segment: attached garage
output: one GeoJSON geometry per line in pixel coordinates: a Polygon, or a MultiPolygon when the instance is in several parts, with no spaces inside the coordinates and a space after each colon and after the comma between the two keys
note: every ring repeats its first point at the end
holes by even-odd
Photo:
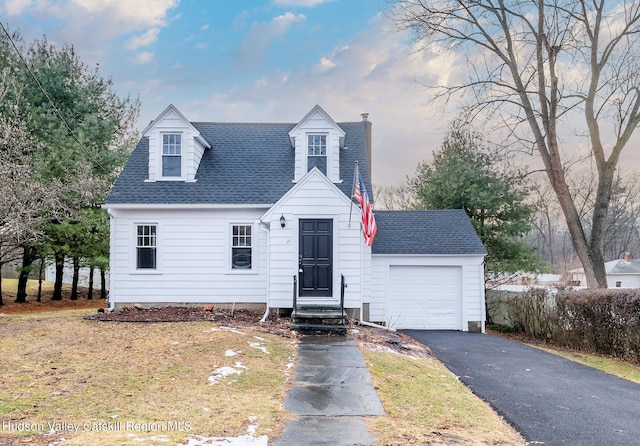
{"type": "Polygon", "coordinates": [[[431,211],[394,211],[376,212],[378,234],[372,248],[372,283],[369,320],[398,329],[421,329],[475,331],[484,331],[485,316],[484,295],[484,258],[486,251],[466,214],[463,210],[435,210],[431,211]]]}
{"type": "Polygon", "coordinates": [[[392,265],[389,268],[389,317],[391,324],[408,329],[428,329],[461,330],[461,315],[462,299],[461,288],[462,268],[457,266],[392,265]]]}

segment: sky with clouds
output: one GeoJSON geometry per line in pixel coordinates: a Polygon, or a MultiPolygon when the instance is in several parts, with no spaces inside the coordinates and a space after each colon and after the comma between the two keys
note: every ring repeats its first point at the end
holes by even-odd
{"type": "Polygon", "coordinates": [[[53,44],[72,44],[80,58],[89,65],[99,64],[101,75],[112,78],[118,94],[138,96],[141,102],[141,113],[137,127],[141,130],[169,104],[173,104],[191,121],[297,122],[317,103],[337,121],[360,121],[362,113],[369,113],[373,126],[373,177],[376,184],[400,185],[414,172],[418,162],[431,156],[433,149],[439,147],[450,116],[430,105],[423,83],[436,82],[447,76],[452,61],[432,54],[411,52],[411,36],[395,31],[385,12],[391,7],[387,0],[262,0],[224,1],[187,0],[0,0],[0,20],[11,30],[18,30],[27,43],[45,37],[53,44]]]}

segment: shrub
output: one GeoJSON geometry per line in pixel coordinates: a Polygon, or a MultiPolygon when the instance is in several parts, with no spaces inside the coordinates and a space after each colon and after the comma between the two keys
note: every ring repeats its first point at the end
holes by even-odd
{"type": "Polygon", "coordinates": [[[537,339],[547,339],[558,345],[579,350],[604,354],[624,359],[640,362],[640,289],[605,289],[572,291],[562,290],[554,294],[545,289],[532,289],[522,295],[510,299],[507,304],[508,321],[515,331],[537,339]]]}

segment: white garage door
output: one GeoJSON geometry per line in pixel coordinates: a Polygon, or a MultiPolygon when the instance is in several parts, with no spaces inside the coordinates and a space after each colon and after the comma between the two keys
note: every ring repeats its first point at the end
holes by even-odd
{"type": "Polygon", "coordinates": [[[461,267],[413,266],[401,266],[391,265],[389,272],[389,319],[387,323],[392,327],[400,329],[436,329],[461,330],[462,311],[461,280],[462,274],[461,267]]]}

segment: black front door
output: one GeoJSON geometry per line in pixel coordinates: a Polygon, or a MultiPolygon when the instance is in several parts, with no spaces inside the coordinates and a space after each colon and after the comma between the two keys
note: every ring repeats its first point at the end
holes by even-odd
{"type": "Polygon", "coordinates": [[[332,297],[332,219],[300,219],[299,249],[299,297],[332,297]]]}

